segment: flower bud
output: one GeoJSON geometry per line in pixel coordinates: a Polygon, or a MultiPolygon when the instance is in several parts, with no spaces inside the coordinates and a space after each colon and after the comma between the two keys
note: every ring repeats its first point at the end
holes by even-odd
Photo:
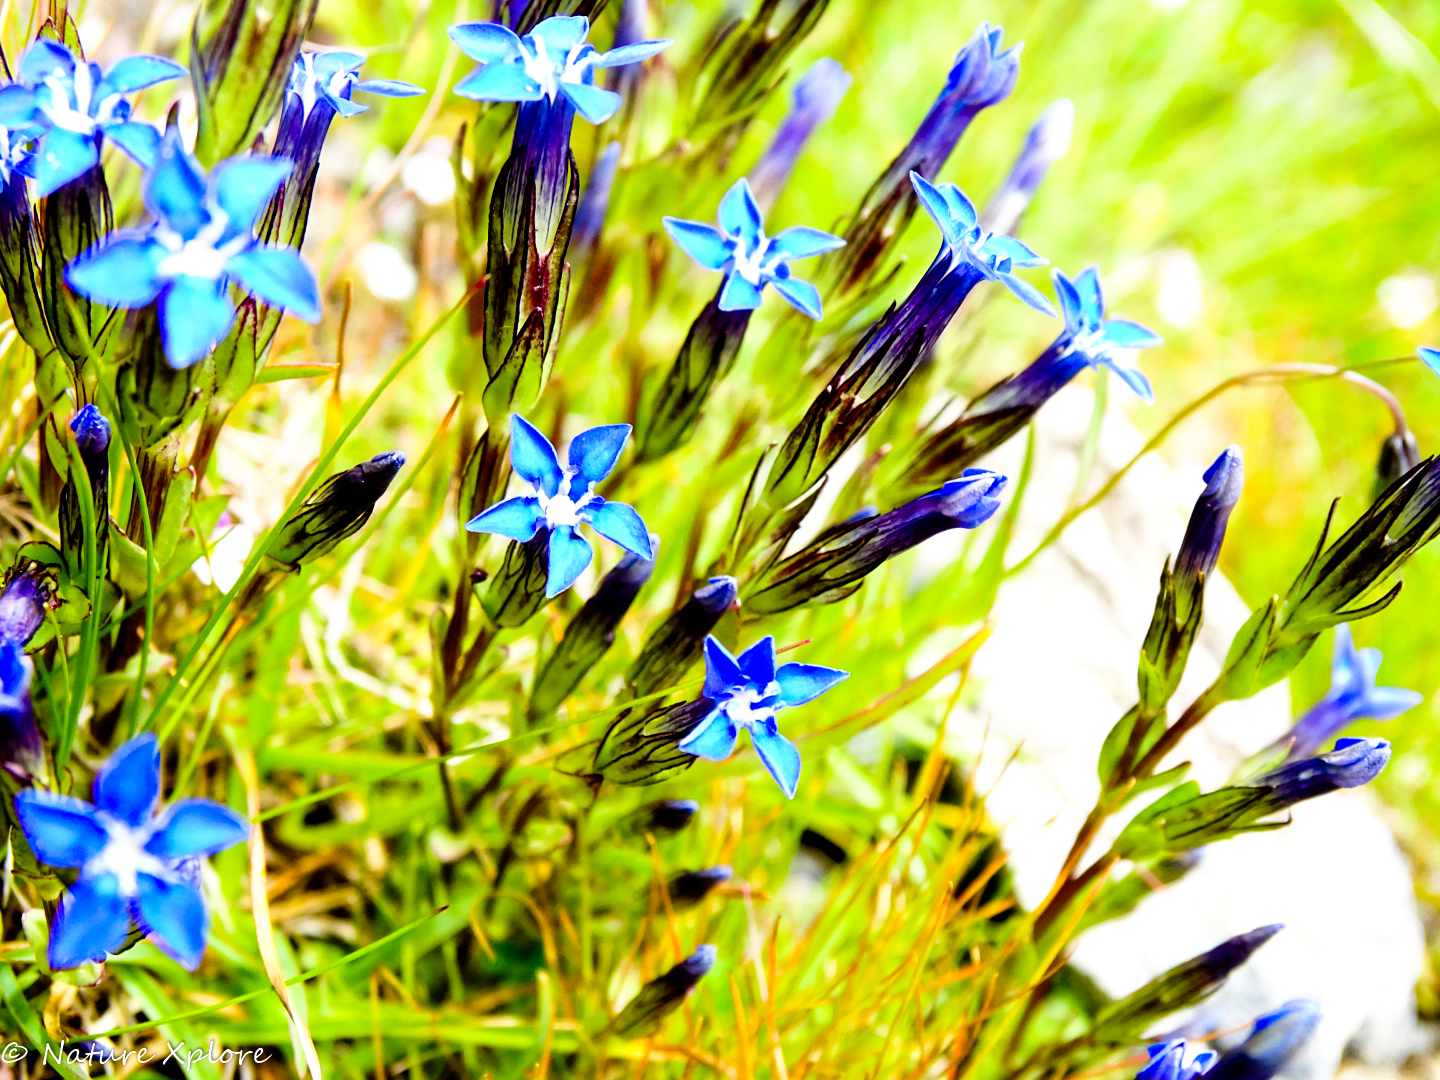
{"type": "Polygon", "coordinates": [[[1267,815],[1288,808],[1294,804],[1342,789],[1364,786],[1383,771],[1391,757],[1391,745],[1387,740],[1375,738],[1341,738],[1331,752],[1288,763],[1246,781],[1242,787],[1262,789],[1265,793],[1258,814],[1267,815]]]}
{"type": "Polygon", "coordinates": [[[0,766],[20,781],[27,783],[43,773],[44,751],[42,739],[35,720],[31,696],[33,665],[19,642],[12,640],[0,641],[0,766]]]}
{"type": "Polygon", "coordinates": [[[37,562],[22,559],[9,573],[0,596],[0,642],[12,642],[23,647],[37,633],[44,621],[47,612],[56,606],[54,577],[50,569],[37,562]]]}
{"type": "Polygon", "coordinates": [[[663,781],[687,769],[700,758],[678,748],[679,742],[694,730],[715,706],[703,697],[695,701],[666,705],[653,703],[624,710],[610,725],[600,743],[592,767],[591,774],[624,786],[645,786],[663,781]]]}
{"type": "Polygon", "coordinates": [[[1213,572],[1218,560],[1229,519],[1243,489],[1243,459],[1238,445],[1224,450],[1203,476],[1207,486],[1195,504],[1175,565],[1175,579],[1180,599],[1176,613],[1183,619],[1188,613],[1189,605],[1198,603],[1204,579],[1213,572]]]}
{"type": "Polygon", "coordinates": [[[715,946],[707,944],[701,946],[683,961],[658,978],[646,984],[618,1015],[613,1024],[613,1033],[622,1038],[636,1038],[652,1033],[664,1018],[678,1007],[713,966],[717,955],[715,946]]]}
{"type": "Polygon", "coordinates": [[[715,888],[732,878],[733,870],[728,864],[694,871],[689,871],[675,876],[668,882],[667,889],[672,906],[679,911],[697,905],[715,888]]]}
{"type": "MultiPolygon", "coordinates": [[[[71,421],[70,427],[86,469],[92,496],[97,564],[103,570],[108,564],[107,555],[109,532],[108,452],[112,436],[112,427],[107,418],[91,403],[79,409],[71,421]]],[[[62,555],[71,578],[79,579],[83,577],[82,557],[84,549],[84,531],[77,487],[73,477],[69,477],[61,493],[59,511],[62,555]]]]}
{"type": "Polygon", "coordinates": [[[687,799],[661,800],[647,804],[629,814],[620,822],[618,829],[623,835],[634,836],[653,835],[657,838],[664,838],[678,834],[688,826],[699,809],[699,802],[687,799]]]}
{"type": "Polygon", "coordinates": [[[768,147],[747,175],[757,202],[763,210],[772,207],[791,175],[801,153],[816,128],[831,118],[852,83],[852,77],[838,61],[823,56],[814,62],[799,79],[793,91],[790,111],[781,123],[768,147]]]}
{"type": "MultiPolygon", "coordinates": [[[[596,591],[569,622],[559,643],[537,673],[529,702],[528,712],[531,718],[551,715],[613,644],[616,629],[653,571],[654,562],[628,552],[625,557],[604,577],[596,591]]],[[[652,546],[658,546],[659,538],[651,533],[652,546]]]]}
{"type": "Polygon", "coordinates": [[[1287,1002],[1278,1009],[1257,1019],[1251,1032],[1240,1046],[1225,1053],[1207,1075],[1212,1080],[1269,1080],[1288,1066],[1304,1047],[1318,1027],[1322,1017],[1320,1004],[1316,1000],[1303,998],[1287,1002]]]}
{"type": "Polygon", "coordinates": [[[357,532],[368,520],[375,506],[405,463],[405,456],[398,452],[387,452],[330,477],[309,496],[295,514],[280,526],[276,540],[269,550],[269,557],[291,572],[333,550],[341,541],[357,532]]]}
{"type": "Polygon", "coordinates": [[[627,681],[636,696],[645,696],[676,682],[702,653],[704,640],[711,633],[723,614],[735,604],[738,594],[738,582],[731,576],[716,576],[692,594],[691,598],[676,612],[650,632],[640,652],[627,674],[627,681]]]}
{"type": "Polygon", "coordinates": [[[992,232],[1010,234],[1016,231],[1023,215],[1051,166],[1067,154],[1071,145],[1075,115],[1074,103],[1068,99],[1060,99],[1047,108],[1031,129],[1008,176],[986,205],[981,215],[981,222],[992,232]]]}
{"type": "Polygon", "coordinates": [[[1388,436],[1382,444],[1372,495],[1372,501],[1379,498],[1382,493],[1402,475],[1420,463],[1418,444],[1413,433],[1407,429],[1403,433],[1398,431],[1388,436]]]}
{"type": "Polygon", "coordinates": [[[832,603],[851,595],[860,587],[865,576],[890,559],[940,532],[958,528],[974,529],[995,514],[1007,478],[989,470],[969,469],[959,478],[886,514],[849,521],[826,531],[800,551],[770,567],[760,575],[746,601],[748,610],[763,614],[780,613],[807,603],[832,603]]]}

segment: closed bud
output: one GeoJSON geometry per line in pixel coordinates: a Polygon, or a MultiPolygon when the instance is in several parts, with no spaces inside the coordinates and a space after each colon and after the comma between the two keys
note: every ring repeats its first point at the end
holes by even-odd
{"type": "Polygon", "coordinates": [[[677,834],[686,828],[699,810],[699,802],[687,799],[672,799],[652,802],[627,815],[617,827],[623,835],[634,836],[652,835],[658,838],[666,838],[677,834]]]}
{"type": "Polygon", "coordinates": [[[668,896],[673,907],[678,911],[697,905],[717,887],[733,877],[733,870],[728,864],[692,871],[684,872],[670,879],[667,886],[668,896]]]}
{"type": "Polygon", "coordinates": [[[634,998],[620,1012],[613,1024],[613,1033],[622,1038],[636,1038],[652,1033],[664,1018],[676,1009],[694,989],[698,983],[713,967],[718,953],[715,946],[707,944],[699,947],[691,955],[658,978],[646,984],[634,998]]]}
{"type": "Polygon", "coordinates": [[[33,676],[33,663],[24,652],[21,642],[3,639],[0,643],[0,766],[24,784],[43,774],[44,757],[42,740],[35,719],[31,697],[31,684],[33,676]]]}
{"type": "MultiPolygon", "coordinates": [[[[80,409],[71,420],[70,427],[85,467],[91,492],[95,530],[97,565],[102,568],[107,567],[109,497],[108,478],[108,453],[112,435],[112,426],[106,417],[91,403],[80,409]]],[[[59,516],[62,556],[72,578],[82,577],[83,568],[84,532],[77,485],[73,476],[68,478],[60,498],[59,516]]]]}
{"type": "Polygon", "coordinates": [[[627,673],[627,681],[636,696],[645,696],[675,683],[702,654],[704,640],[712,631],[724,613],[736,603],[739,585],[734,577],[716,575],[708,583],[695,591],[682,607],[650,632],[639,654],[627,673]]]}
{"type": "Polygon", "coordinates": [[[687,769],[700,759],[678,748],[678,743],[695,729],[714,709],[713,703],[702,697],[695,701],[667,705],[653,704],[625,709],[610,725],[600,743],[592,767],[592,775],[625,786],[645,786],[663,781],[687,769]]]}
{"type": "Polygon", "coordinates": [[[405,463],[405,455],[389,451],[332,476],[311,494],[297,511],[279,527],[276,541],[269,550],[269,557],[291,572],[333,550],[341,541],[357,532],[369,518],[375,506],[405,463]]]}
{"type": "MultiPolygon", "coordinates": [[[[654,562],[632,553],[628,553],[603,579],[598,588],[566,626],[562,639],[537,673],[528,708],[531,717],[551,715],[614,643],[616,629],[653,571],[654,562]]],[[[658,547],[659,537],[651,534],[652,547],[658,547]]]]}
{"type": "Polygon", "coordinates": [[[747,174],[757,202],[764,210],[772,206],[789,179],[799,157],[815,129],[831,118],[852,83],[852,77],[838,61],[827,57],[816,60],[801,77],[794,88],[791,107],[769,145],[755,165],[747,174]]]}
{"type": "Polygon", "coordinates": [[[981,215],[981,222],[991,231],[1004,234],[1014,233],[1050,167],[1068,153],[1071,144],[1075,117],[1075,105],[1068,99],[1060,99],[1045,110],[1031,129],[1015,162],[1005,180],[986,205],[981,215]]]}
{"type": "Polygon", "coordinates": [[[1278,1009],[1257,1019],[1250,1033],[1241,1045],[1223,1054],[1218,1062],[1208,1074],[1209,1080],[1269,1080],[1282,1071],[1295,1059],[1316,1031],[1322,1018],[1321,1006],[1316,1000],[1303,998],[1287,1002],[1278,1009]]]}
{"type": "Polygon", "coordinates": [[[867,575],[893,557],[942,532],[957,528],[974,529],[989,519],[999,506],[999,495],[1008,480],[990,470],[972,469],[934,491],[885,514],[854,518],[821,534],[802,550],[764,570],[747,597],[747,608],[755,613],[770,614],[786,611],[806,603],[834,603],[856,592],[867,575]]]}
{"type": "Polygon", "coordinates": [[[1243,489],[1243,459],[1238,446],[1230,446],[1222,453],[1204,474],[1206,487],[1195,504],[1175,563],[1175,580],[1179,591],[1177,613],[1183,621],[1192,604],[1198,604],[1204,581],[1213,572],[1218,560],[1229,519],[1243,489]]]}
{"type": "Polygon", "coordinates": [[[1321,796],[1341,789],[1364,786],[1383,771],[1391,757],[1391,746],[1387,740],[1375,738],[1340,738],[1331,752],[1288,763],[1246,781],[1243,788],[1262,790],[1264,794],[1256,815],[1268,815],[1288,808],[1299,802],[1321,796]]]}
{"type": "Polygon", "coordinates": [[[22,560],[10,570],[0,595],[0,643],[11,642],[23,647],[37,633],[44,621],[47,612],[57,606],[54,576],[48,567],[30,560],[22,560]]]}
{"type": "Polygon", "coordinates": [[[1383,441],[1377,466],[1374,486],[1372,493],[1372,500],[1379,498],[1382,493],[1402,475],[1419,464],[1420,456],[1417,442],[1412,432],[1408,430],[1394,432],[1383,441]]]}

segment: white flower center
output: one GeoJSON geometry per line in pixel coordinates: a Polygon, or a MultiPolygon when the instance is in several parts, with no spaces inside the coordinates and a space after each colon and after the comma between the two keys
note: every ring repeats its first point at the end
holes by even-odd
{"type": "Polygon", "coordinates": [[[172,867],[174,860],[167,860],[144,850],[153,833],[153,824],[148,822],[136,829],[102,811],[97,811],[96,819],[107,832],[107,842],[100,852],[87,861],[82,870],[83,875],[111,874],[118,880],[121,896],[134,897],[138,891],[138,874],[143,873],[166,880],[173,880],[172,867]]]}
{"type": "Polygon", "coordinates": [[[318,80],[314,70],[314,53],[302,53],[299,59],[301,70],[296,76],[292,76],[292,90],[300,99],[302,106],[302,116],[308,117],[317,100],[318,80]]]}
{"type": "Polygon", "coordinates": [[[558,493],[553,496],[548,496],[541,490],[536,488],[534,493],[545,516],[547,526],[551,528],[564,526],[573,528],[581,522],[583,508],[594,499],[593,485],[589,485],[586,491],[578,501],[572,499],[569,494],[570,482],[576,474],[575,470],[566,469],[563,474],[558,493]]]}
{"type": "Polygon", "coordinates": [[[522,46],[521,53],[522,64],[526,75],[538,84],[546,97],[553,102],[559,92],[559,83],[578,84],[584,82],[584,75],[590,65],[585,42],[579,42],[568,51],[560,61],[551,58],[544,40],[533,36],[534,54],[522,46]]]}
{"type": "Polygon", "coordinates": [[[767,258],[770,240],[761,229],[758,235],[757,242],[753,250],[749,249],[743,235],[735,235],[730,237],[735,272],[752,285],[759,286],[764,278],[772,276],[776,266],[784,259],[779,255],[767,258]]]}
{"type": "Polygon", "coordinates": [[[161,226],[154,231],[155,239],[170,253],[159,262],[157,272],[160,277],[167,279],[179,276],[191,276],[215,281],[224,276],[228,261],[250,245],[251,238],[243,234],[217,246],[229,223],[228,215],[217,207],[210,207],[210,219],[193,238],[186,240],[177,231],[161,226]]]}
{"type": "Polygon", "coordinates": [[[720,706],[727,716],[736,726],[747,730],[774,717],[775,711],[773,706],[767,705],[756,709],[756,705],[763,700],[779,692],[778,684],[773,682],[762,691],[750,684],[735,690],[720,706]]]}

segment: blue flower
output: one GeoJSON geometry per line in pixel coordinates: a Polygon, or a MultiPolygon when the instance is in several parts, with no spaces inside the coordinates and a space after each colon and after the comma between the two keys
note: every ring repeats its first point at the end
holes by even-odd
{"type": "Polygon", "coordinates": [[[1052,165],[1068,153],[1072,140],[1075,112],[1074,103],[1068,99],[1058,99],[1044,111],[1030,130],[1009,174],[987,203],[981,216],[989,228],[998,233],[1013,233],[1052,165]]]}
{"type": "Polygon", "coordinates": [[[41,862],[54,866],[79,868],[79,876],[61,903],[50,936],[48,960],[53,969],[73,968],[85,962],[100,961],[123,945],[133,922],[153,937],[159,948],[193,971],[204,953],[209,916],[198,883],[198,860],[244,841],[250,831],[248,821],[230,808],[206,799],[183,799],[157,814],[160,757],[157,738],[148,732],[124,744],[96,774],[92,791],[95,804],[45,791],[25,790],[15,797],[15,811],[30,848],[41,862]]]}
{"type": "Polygon", "coordinates": [[[33,91],[35,105],[44,120],[45,130],[39,141],[36,176],[39,195],[46,196],[98,164],[101,138],[106,136],[145,168],[153,168],[161,137],[154,127],[129,120],[130,105],[124,96],[183,75],[186,68],[171,60],[152,55],[138,55],[121,59],[102,75],[100,66],[80,60],[67,47],[48,40],[35,41],[19,62],[19,81],[33,91]]]}
{"type": "Polygon", "coordinates": [[[449,35],[465,53],[482,65],[454,87],[457,94],[481,101],[534,102],[545,100],[552,102],[562,95],[580,115],[593,124],[603,123],[617,111],[622,100],[619,94],[593,85],[594,71],[637,63],[655,55],[673,43],[669,40],[642,41],[601,53],[586,41],[590,21],[584,16],[553,16],[542,21],[522,38],[500,22],[473,22],[450,26],[449,35]]]}
{"type": "Polygon", "coordinates": [[[791,109],[777,130],[771,142],[748,175],[758,202],[768,205],[776,199],[789,178],[802,151],[816,128],[832,116],[852,83],[852,77],[837,60],[821,57],[807,69],[793,89],[791,109]]]}
{"type": "Polygon", "coordinates": [[[1240,1046],[1224,1054],[1210,1075],[1212,1080],[1269,1080],[1286,1067],[1304,1047],[1314,1033],[1322,1018],[1321,1006],[1316,1000],[1303,998],[1287,1002],[1275,1011],[1257,1018],[1250,1034],[1240,1046]]]}
{"type": "Polygon", "coordinates": [[[1174,577],[1187,592],[1195,590],[1203,577],[1209,578],[1216,567],[1231,515],[1242,493],[1244,476],[1243,457],[1239,447],[1232,445],[1222,452],[1202,476],[1207,485],[1195,503],[1176,561],[1174,577]]]}
{"type": "Polygon", "coordinates": [[[933,185],[917,172],[912,171],[909,176],[921,203],[941,230],[951,268],[969,267],[987,280],[999,281],[1026,304],[1048,315],[1055,316],[1054,307],[1038,290],[1012,272],[1016,269],[1043,265],[1048,262],[1015,238],[990,232],[981,226],[973,205],[955,184],[933,185]]]}
{"type": "Polygon", "coordinates": [[[1153,403],[1153,394],[1147,378],[1123,356],[1117,356],[1116,350],[1138,350],[1163,344],[1163,339],[1140,324],[1124,319],[1106,319],[1098,268],[1091,266],[1080,272],[1073,282],[1057,269],[1054,273],[1054,280],[1063,310],[1070,351],[1085,358],[1092,367],[1106,367],[1116,374],[1147,404],[1153,403]]]}
{"type": "Polygon", "coordinates": [[[1002,50],[1003,28],[983,22],[977,29],[970,40],[957,54],[946,83],[897,161],[909,161],[909,169],[935,172],[944,164],[973,120],[981,111],[1002,101],[1010,94],[1017,80],[1021,44],[1002,50]]]}
{"type": "Polygon", "coordinates": [[[1376,686],[1376,678],[1382,655],[1378,648],[1355,649],[1349,625],[1342,623],[1335,627],[1331,688],[1324,697],[1296,721],[1289,734],[1292,746],[1286,759],[1294,760],[1311,756],[1323,745],[1355,721],[1362,719],[1390,720],[1420,704],[1424,699],[1422,694],[1409,689],[1376,686]]]}
{"type": "Polygon", "coordinates": [[[713,635],[705,639],[706,675],[702,697],[711,703],[712,709],[678,745],[679,750],[713,761],[723,761],[733,754],[740,730],[747,730],[760,760],[789,799],[794,797],[802,764],[795,745],[779,733],[775,715],[779,709],[808,703],[848,677],[848,672],[810,664],[789,663],[776,667],[774,637],[768,635],[735,658],[713,635]]]}
{"type": "Polygon", "coordinates": [[[292,66],[288,91],[296,96],[302,107],[304,115],[308,115],[318,101],[324,101],[339,115],[350,117],[366,111],[369,106],[351,101],[353,90],[393,97],[410,97],[425,94],[423,88],[404,81],[383,79],[361,80],[357,72],[367,58],[359,54],[338,51],[325,53],[301,52],[292,66]]]}
{"type": "Polygon", "coordinates": [[[0,641],[0,766],[24,783],[29,783],[42,771],[44,762],[43,743],[35,719],[31,697],[31,685],[33,677],[33,663],[24,651],[22,643],[11,640],[0,641]]]}
{"type": "Polygon", "coordinates": [[[1440,349],[1431,348],[1422,346],[1417,349],[1417,353],[1428,368],[1440,375],[1440,349]]]}
{"type": "Polygon", "coordinates": [[[511,414],[512,458],[513,471],[532,487],[532,494],[507,499],[485,510],[465,524],[468,531],[498,534],[523,543],[532,540],[542,528],[548,531],[546,597],[554,597],[570,587],[593,559],[592,545],[579,534],[578,527],[582,522],[634,555],[653,561],[654,554],[648,532],[638,513],[628,504],[607,501],[593,491],[613,470],[632,428],[626,424],[600,426],[580,433],[570,444],[567,465],[562,466],[555,449],[541,432],[517,414],[511,414]]]}
{"type": "Polygon", "coordinates": [[[22,561],[8,576],[0,593],[0,642],[14,642],[24,647],[39,630],[54,601],[53,579],[47,568],[36,562],[22,561]]]}
{"type": "Polygon", "coordinates": [[[1191,1049],[1183,1038],[1152,1045],[1147,1049],[1151,1060],[1137,1075],[1136,1080],[1194,1080],[1205,1073],[1214,1065],[1217,1056],[1214,1052],[1191,1049]]]}
{"type": "Polygon", "coordinates": [[[74,290],[87,298],[114,306],[138,309],[157,299],[167,358],[178,369],[195,363],[228,332],[236,313],[226,290],[232,281],[273,307],[288,309],[306,321],[318,321],[320,313],[317,281],[293,249],[258,244],[253,234],[255,220],[292,167],[290,161],[268,157],[238,157],[219,163],[207,181],[197,162],[186,153],[176,130],[165,135],[157,166],[145,186],[145,203],[157,220],[148,230],[119,230],[79,256],[66,270],[66,280],[74,290]]]}
{"type": "Polygon", "coordinates": [[[764,286],[771,285],[796,309],[818,321],[822,314],[820,297],[814,285],[791,277],[788,260],[818,255],[844,246],[844,239],[810,227],[790,227],[770,237],[765,234],[763,220],[747,180],[741,177],[720,201],[717,226],[665,216],[662,223],[671,237],[689,256],[706,269],[726,274],[718,305],[720,311],[753,310],[760,305],[764,286]]]}
{"type": "Polygon", "coordinates": [[[38,165],[33,149],[33,142],[46,132],[43,119],[36,105],[34,92],[18,84],[10,84],[0,87],[0,185],[9,185],[13,177],[34,177],[38,165]]]}

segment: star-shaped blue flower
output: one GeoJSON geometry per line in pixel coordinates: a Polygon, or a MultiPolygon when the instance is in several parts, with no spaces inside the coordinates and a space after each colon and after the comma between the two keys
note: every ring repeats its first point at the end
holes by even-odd
{"type": "Polygon", "coordinates": [[[587,122],[599,124],[613,116],[623,101],[618,93],[594,86],[594,70],[618,67],[640,62],[661,52],[672,43],[669,39],[637,42],[601,53],[586,41],[590,21],[584,16],[553,16],[540,22],[522,38],[500,22],[473,22],[450,26],[448,35],[468,55],[483,65],[455,86],[456,93],[479,101],[506,102],[555,101],[561,94],[587,122]]]}
{"type": "Polygon", "coordinates": [[[360,54],[339,51],[326,53],[302,52],[293,63],[288,90],[301,102],[303,114],[308,115],[318,101],[323,100],[341,116],[350,117],[368,110],[369,106],[354,102],[351,98],[353,90],[393,97],[412,97],[426,93],[421,87],[399,80],[378,79],[360,80],[358,73],[366,58],[360,54]]]}
{"type": "Polygon", "coordinates": [[[1192,1049],[1183,1038],[1148,1046],[1150,1061],[1137,1075],[1136,1080],[1194,1080],[1204,1074],[1215,1064],[1217,1056],[1213,1051],[1192,1049]]]}
{"type": "Polygon", "coordinates": [[[157,946],[190,970],[198,966],[205,947],[209,915],[198,885],[198,859],[226,849],[246,839],[250,830],[246,819],[228,807],[206,799],[182,799],[157,814],[160,757],[156,737],[148,732],[124,744],[95,775],[92,804],[77,798],[31,789],[15,795],[15,811],[29,846],[40,861],[53,866],[79,869],[79,876],[59,906],[50,935],[48,958],[51,968],[64,969],[103,959],[123,945],[133,922],[153,937],[157,946]]]}
{"type": "Polygon", "coordinates": [[[790,227],[770,237],[765,234],[763,218],[746,178],[739,179],[721,200],[717,226],[665,216],[662,223],[673,240],[704,269],[725,273],[726,279],[717,305],[721,311],[752,310],[761,304],[763,287],[770,284],[796,309],[816,320],[823,315],[819,294],[814,286],[791,276],[788,260],[818,255],[844,246],[844,239],[811,227],[790,227]]]}
{"type": "Polygon", "coordinates": [[[165,135],[156,169],[149,177],[143,195],[156,223],[146,230],[118,230],[80,256],[67,267],[66,279],[73,290],[94,301],[134,309],[158,300],[166,354],[173,367],[184,368],[198,360],[227,333],[234,318],[234,307],[226,291],[233,281],[271,306],[288,310],[309,322],[319,321],[320,310],[316,278],[293,249],[259,244],[252,232],[256,219],[293,166],[288,160],[268,157],[236,157],[218,164],[208,180],[173,129],[165,135]]]}
{"type": "Polygon", "coordinates": [[[43,39],[30,46],[19,63],[19,82],[33,92],[35,105],[44,120],[45,130],[39,141],[36,176],[39,195],[47,195],[80,176],[98,163],[101,138],[107,137],[143,166],[152,169],[161,137],[154,127],[129,120],[131,106],[124,96],[185,74],[185,68],[172,60],[152,55],[136,55],[119,60],[103,76],[99,66],[79,59],[65,46],[43,39]]]}
{"type": "Polygon", "coordinates": [[[1376,679],[1382,658],[1380,650],[1372,648],[1356,649],[1348,623],[1335,626],[1331,688],[1321,700],[1296,721],[1290,733],[1292,744],[1288,757],[1292,760],[1311,756],[1323,745],[1355,721],[1362,719],[1390,720],[1419,705],[1424,699],[1422,694],[1406,688],[1376,686],[1376,679]]]}
{"type": "Polygon", "coordinates": [[[1073,281],[1057,269],[1053,275],[1063,311],[1070,353],[1084,358],[1091,367],[1107,367],[1148,404],[1153,403],[1153,392],[1145,375],[1124,357],[1123,351],[1149,348],[1163,344],[1163,339],[1143,325],[1124,319],[1105,319],[1105,306],[1097,267],[1091,266],[1081,271],[1073,281]]]}
{"type": "Polygon", "coordinates": [[[626,503],[608,502],[593,489],[613,471],[631,431],[629,424],[606,425],[584,431],[571,440],[567,464],[562,466],[555,449],[542,433],[518,414],[511,414],[512,470],[532,488],[532,493],[507,499],[488,508],[465,524],[468,531],[498,534],[523,543],[532,540],[542,528],[548,530],[548,567],[546,597],[553,597],[570,588],[594,557],[590,543],[579,534],[578,527],[583,522],[630,553],[652,561],[654,556],[649,533],[637,512],[626,503]]]}
{"type": "Polygon", "coordinates": [[[952,184],[933,185],[917,172],[911,171],[909,176],[922,205],[941,230],[949,257],[954,267],[969,266],[986,279],[1000,282],[1028,306],[1054,317],[1054,308],[1045,296],[1023,279],[1012,273],[1016,269],[1045,265],[1047,261],[1014,237],[992,233],[980,226],[974,206],[958,187],[952,184]]]}
{"type": "Polygon", "coordinates": [[[774,636],[765,637],[735,658],[714,636],[707,636],[704,647],[707,673],[702,694],[714,707],[678,745],[679,750],[713,761],[723,761],[733,754],[740,730],[746,730],[761,761],[788,798],[794,798],[801,766],[800,754],[792,742],[779,733],[775,715],[779,709],[808,703],[848,677],[848,672],[810,664],[789,663],[776,667],[774,636]]]}

